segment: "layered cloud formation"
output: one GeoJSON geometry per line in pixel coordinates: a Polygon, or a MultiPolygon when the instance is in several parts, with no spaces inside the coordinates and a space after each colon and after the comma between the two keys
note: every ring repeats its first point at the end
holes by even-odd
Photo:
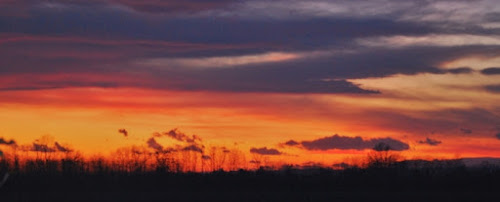
{"type": "MultiPolygon", "coordinates": [[[[139,2],[112,0],[74,1],[0,1],[0,9],[20,12],[5,12],[0,18],[3,25],[0,29],[3,58],[0,71],[4,77],[16,79],[2,83],[0,90],[23,90],[72,87],[133,87],[175,90],[248,92],[325,93],[377,93],[377,90],[366,89],[348,80],[356,78],[379,77],[397,74],[444,73],[441,64],[461,57],[473,55],[495,56],[499,50],[497,6],[493,1],[407,1],[403,2],[383,0],[373,1],[316,1],[308,2],[293,0],[269,1],[143,1],[139,2]]],[[[484,69],[483,74],[494,74],[495,69],[484,69]]],[[[463,68],[450,72],[467,73],[463,68]]]]}

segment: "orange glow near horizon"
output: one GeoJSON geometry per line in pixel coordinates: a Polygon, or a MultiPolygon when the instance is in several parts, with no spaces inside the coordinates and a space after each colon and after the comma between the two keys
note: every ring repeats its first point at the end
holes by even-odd
{"type": "MultiPolygon", "coordinates": [[[[327,96],[318,94],[302,95],[287,94],[227,93],[161,91],[129,88],[66,88],[60,89],[29,91],[13,91],[1,92],[0,120],[3,126],[0,130],[0,137],[11,138],[17,141],[19,145],[29,145],[35,140],[44,135],[49,135],[59,142],[66,144],[88,156],[99,154],[109,154],[120,148],[135,146],[146,147],[146,141],[154,132],[163,132],[175,128],[189,135],[195,134],[203,138],[203,144],[209,148],[213,146],[242,150],[248,160],[252,158],[250,148],[268,147],[278,149],[283,155],[265,157],[273,162],[292,163],[318,162],[328,165],[341,162],[347,159],[364,157],[369,150],[342,150],[336,149],[324,151],[282,146],[287,140],[308,141],[336,134],[353,137],[360,136],[366,139],[392,137],[409,144],[411,149],[399,153],[407,159],[426,159],[487,156],[500,157],[500,153],[496,149],[500,144],[481,137],[456,136],[449,138],[439,147],[417,144],[426,137],[420,134],[392,128],[383,128],[387,124],[376,114],[370,114],[368,109],[376,108],[371,101],[351,102],[357,98],[353,95],[327,96]],[[122,127],[130,133],[125,137],[117,131],[122,127]]],[[[163,145],[176,145],[175,141],[169,139],[159,140],[163,145]]],[[[433,138],[444,139],[451,134],[432,134],[433,138]]],[[[389,121],[398,124],[397,118],[383,117],[389,121]]],[[[395,105],[393,110],[406,111],[395,105]]]]}

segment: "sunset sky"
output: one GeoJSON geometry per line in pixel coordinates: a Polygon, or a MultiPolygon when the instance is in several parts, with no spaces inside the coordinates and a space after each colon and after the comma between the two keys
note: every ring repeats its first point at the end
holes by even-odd
{"type": "Polygon", "coordinates": [[[89,155],[112,152],[119,148],[135,145],[156,149],[151,140],[165,148],[177,144],[199,142],[208,148],[212,146],[236,148],[248,155],[260,154],[281,162],[320,162],[328,164],[345,158],[365,155],[376,144],[382,142],[409,158],[500,157],[500,3],[496,0],[407,0],[275,0],[178,0],[0,0],[0,138],[0,147],[9,147],[7,140],[13,139],[17,145],[31,146],[40,137],[49,136],[59,143],[89,155]]]}

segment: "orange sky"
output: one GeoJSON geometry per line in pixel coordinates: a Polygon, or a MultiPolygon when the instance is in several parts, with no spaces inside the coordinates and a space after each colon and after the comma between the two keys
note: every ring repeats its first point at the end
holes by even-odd
{"type": "MultiPolygon", "coordinates": [[[[482,103],[476,100],[457,105],[456,100],[444,101],[439,98],[435,101],[430,99],[424,101],[414,98],[407,98],[395,88],[392,96],[378,95],[369,96],[345,95],[248,93],[172,92],[130,88],[67,88],[60,89],[29,91],[14,91],[2,92],[2,104],[0,110],[0,120],[2,124],[0,136],[14,139],[20,144],[29,144],[43,135],[50,135],[55,139],[87,154],[108,153],[122,147],[134,145],[146,146],[146,140],[155,132],[161,132],[176,128],[187,134],[195,134],[202,137],[205,145],[220,146],[241,149],[250,157],[249,149],[253,147],[264,147],[275,148],[285,154],[269,158],[282,162],[301,162],[316,161],[324,163],[343,161],[347,158],[364,156],[367,151],[347,150],[308,151],[298,148],[284,147],[280,144],[290,140],[312,140],[336,134],[353,137],[360,136],[364,138],[391,137],[410,144],[410,150],[400,153],[407,158],[443,158],[489,156],[499,157],[500,153],[495,149],[500,145],[500,141],[493,141],[487,136],[493,131],[485,130],[476,130],[476,126],[470,124],[458,125],[436,132],[439,128],[424,128],[419,124],[412,127],[406,120],[384,115],[395,112],[419,118],[429,117],[422,110],[469,109],[468,105],[476,106],[482,103]],[[442,140],[442,145],[432,146],[417,143],[427,137],[442,140]],[[478,137],[469,136],[460,132],[461,127],[473,128],[478,137]],[[122,127],[129,132],[129,137],[123,137],[118,131],[122,127]]],[[[398,82],[401,87],[407,86],[404,91],[410,90],[412,80],[429,79],[424,76],[411,76],[406,83],[398,82]]],[[[174,140],[161,140],[164,145],[175,144],[174,140]]],[[[371,85],[385,87],[384,80],[371,85]]],[[[441,119],[454,119],[453,115],[447,115],[441,119]]],[[[364,80],[366,86],[376,81],[364,80]]],[[[484,100],[484,105],[491,104],[489,100],[484,100]]],[[[435,91],[440,91],[440,85],[436,85],[435,91]]],[[[388,83],[398,79],[388,78],[388,83]]]]}

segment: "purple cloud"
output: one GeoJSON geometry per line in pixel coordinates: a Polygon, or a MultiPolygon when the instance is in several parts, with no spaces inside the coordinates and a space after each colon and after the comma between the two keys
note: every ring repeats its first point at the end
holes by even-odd
{"type": "Polygon", "coordinates": [[[341,136],[336,134],[332,136],[321,138],[315,140],[309,141],[303,141],[301,142],[293,141],[291,146],[299,146],[305,149],[310,150],[324,150],[337,149],[344,150],[353,149],[357,150],[372,149],[378,144],[382,143],[390,147],[390,151],[391,150],[401,151],[409,149],[409,145],[403,142],[388,137],[386,138],[377,138],[369,139],[365,140],[359,136],[355,137],[341,136]],[[299,144],[293,144],[297,142],[299,144]]]}
{"type": "Polygon", "coordinates": [[[252,153],[264,155],[280,155],[283,153],[281,152],[276,149],[270,148],[268,149],[267,147],[263,147],[261,148],[251,148],[250,151],[252,153]]]}

